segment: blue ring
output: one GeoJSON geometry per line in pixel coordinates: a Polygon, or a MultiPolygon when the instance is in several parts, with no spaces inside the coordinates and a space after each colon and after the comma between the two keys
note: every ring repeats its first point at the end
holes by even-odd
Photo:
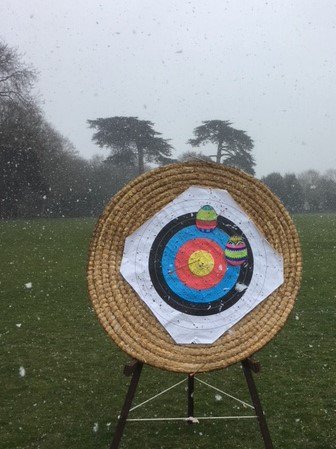
{"type": "Polygon", "coordinates": [[[186,286],[178,277],[175,270],[174,262],[180,248],[189,241],[198,238],[212,240],[220,246],[224,250],[230,236],[221,229],[217,228],[206,234],[198,229],[195,225],[184,228],[176,233],[168,242],[163,252],[161,264],[162,264],[162,274],[169,288],[183,300],[194,303],[210,303],[218,300],[228,293],[235,285],[238,279],[240,271],[240,267],[234,267],[227,264],[227,270],[222,280],[217,284],[209,289],[199,290],[186,286]]]}

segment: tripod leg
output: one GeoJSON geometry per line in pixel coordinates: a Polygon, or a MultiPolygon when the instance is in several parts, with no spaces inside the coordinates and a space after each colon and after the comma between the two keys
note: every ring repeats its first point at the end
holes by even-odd
{"type": "Polygon", "coordinates": [[[261,404],[260,400],[253,377],[252,372],[252,368],[257,372],[260,368],[257,364],[250,359],[246,359],[242,361],[242,365],[244,373],[247,383],[250,394],[258,421],[263,440],[264,441],[265,449],[274,449],[274,448],[268,428],[266,420],[261,404]]]}
{"type": "Polygon", "coordinates": [[[131,407],[139,380],[143,365],[143,362],[136,361],[133,366],[129,367],[125,367],[124,373],[130,375],[132,372],[132,378],[125,399],[118,421],[113,439],[110,446],[110,449],[118,449],[124,430],[129,412],[131,407]]]}
{"type": "MultiPolygon", "coordinates": [[[[188,418],[194,416],[194,376],[189,374],[188,377],[188,418]]],[[[192,424],[192,421],[188,421],[189,424],[192,424]]]]}

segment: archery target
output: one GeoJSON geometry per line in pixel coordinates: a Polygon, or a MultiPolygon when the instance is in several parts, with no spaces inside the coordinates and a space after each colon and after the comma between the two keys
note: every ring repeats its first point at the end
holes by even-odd
{"type": "Polygon", "coordinates": [[[210,344],[228,330],[268,296],[283,282],[283,265],[282,258],[268,243],[240,206],[234,201],[227,191],[216,189],[209,189],[194,186],[188,189],[141,226],[130,236],[126,239],[121,267],[121,273],[176,342],[181,344],[194,343],[210,344]]]}

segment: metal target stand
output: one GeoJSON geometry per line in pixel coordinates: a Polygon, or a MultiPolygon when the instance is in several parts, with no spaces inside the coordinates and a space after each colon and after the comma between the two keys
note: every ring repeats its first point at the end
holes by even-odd
{"type": "Polygon", "coordinates": [[[142,362],[135,360],[124,367],[124,375],[128,377],[132,376],[120,415],[119,416],[113,439],[108,449],[118,449],[127,422],[166,421],[183,421],[189,424],[197,423],[201,420],[218,420],[249,419],[257,419],[264,444],[265,449],[274,449],[273,445],[267,424],[253,376],[253,373],[259,373],[261,369],[260,363],[255,361],[251,358],[247,358],[241,362],[245,378],[251,398],[253,406],[199,379],[194,373],[188,375],[185,379],[157,394],[151,398],[137,405],[132,408],[132,404],[139,381],[143,366],[142,362]],[[228,416],[215,417],[211,416],[205,417],[194,417],[194,400],[195,380],[239,402],[245,406],[254,410],[254,415],[228,416]],[[129,413],[134,410],[151,401],[176,387],[187,380],[187,417],[163,418],[128,418],[129,413]]]}

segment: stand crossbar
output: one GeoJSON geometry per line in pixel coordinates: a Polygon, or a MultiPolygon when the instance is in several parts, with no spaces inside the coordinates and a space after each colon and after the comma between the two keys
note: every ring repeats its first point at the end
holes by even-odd
{"type": "Polygon", "coordinates": [[[239,416],[235,415],[237,416],[221,416],[217,417],[213,416],[193,417],[178,417],[156,418],[129,418],[128,417],[127,422],[131,422],[152,421],[183,421],[187,422],[191,424],[197,423],[201,420],[221,420],[244,419],[252,419],[250,418],[256,419],[257,417],[256,415],[246,416],[245,415],[239,416]]]}

